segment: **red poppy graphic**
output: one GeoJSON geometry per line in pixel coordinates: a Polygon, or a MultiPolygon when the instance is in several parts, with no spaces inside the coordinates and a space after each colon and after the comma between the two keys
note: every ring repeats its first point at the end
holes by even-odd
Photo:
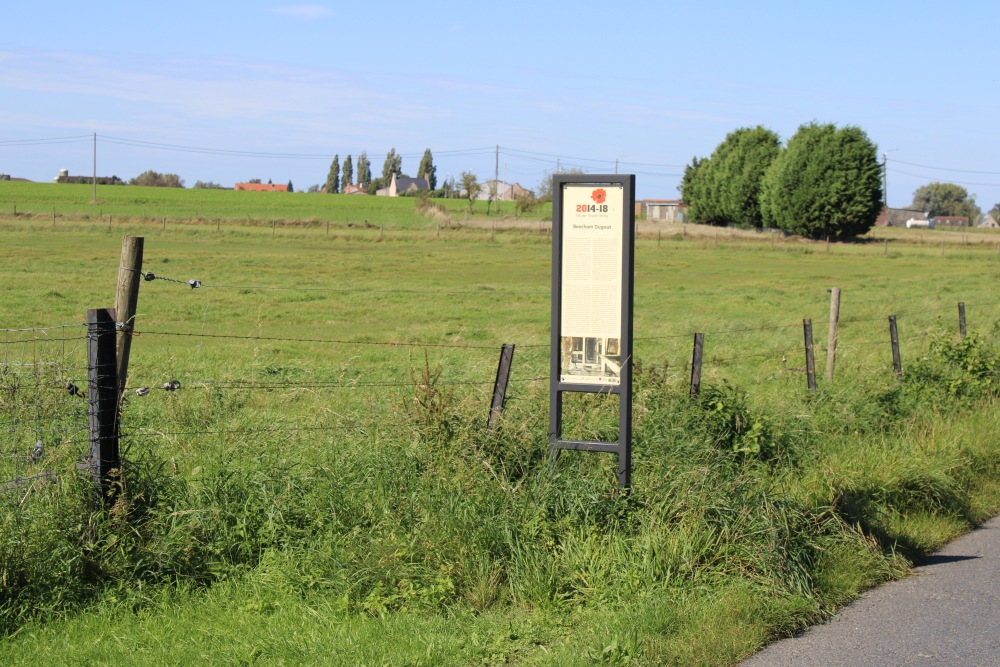
{"type": "Polygon", "coordinates": [[[606,200],[607,193],[604,189],[600,188],[594,190],[591,196],[592,200],[597,204],[603,204],[606,200]]]}

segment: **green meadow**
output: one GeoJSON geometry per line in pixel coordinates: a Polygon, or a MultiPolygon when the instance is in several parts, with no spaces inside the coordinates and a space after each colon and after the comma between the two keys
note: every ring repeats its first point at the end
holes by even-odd
{"type": "MultiPolygon", "coordinates": [[[[304,225],[324,223],[347,226],[353,225],[411,226],[422,217],[414,215],[419,199],[415,197],[390,198],[359,195],[327,195],[316,193],[250,192],[215,189],[195,189],[128,186],[98,186],[96,199],[91,185],[14,182],[0,182],[0,211],[54,223],[72,220],[110,220],[162,223],[165,217],[168,223],[179,220],[209,224],[269,225],[273,223],[304,225]]],[[[435,199],[439,212],[433,220],[438,223],[447,222],[450,217],[465,217],[469,212],[469,201],[461,199],[435,199]]],[[[543,206],[529,216],[532,220],[551,219],[550,207],[543,206]]],[[[500,211],[514,216],[513,202],[499,202],[500,211]]],[[[486,202],[476,202],[472,213],[486,214],[486,202]]]]}
{"type": "MultiPolygon", "coordinates": [[[[86,186],[69,202],[47,184],[9,190],[0,183],[0,446],[0,481],[39,474],[37,482],[0,492],[0,664],[733,665],[765,643],[822,620],[868,587],[905,575],[911,563],[1000,510],[997,385],[1000,380],[1000,303],[993,294],[1000,264],[992,242],[938,244],[900,235],[829,245],[727,230],[642,228],[636,249],[634,469],[631,493],[616,488],[613,457],[569,451],[554,460],[547,451],[549,297],[551,248],[540,211],[529,220],[459,216],[465,202],[445,202],[452,224],[415,212],[416,200],[283,195],[272,205],[234,204],[233,192],[128,193],[138,188],[101,188],[96,206],[86,186]],[[65,391],[66,382],[86,386],[83,311],[113,305],[122,236],[144,236],[143,269],[158,277],[141,284],[122,422],[125,485],[114,507],[100,512],[76,464],[88,449],[84,400],[65,391]],[[485,425],[500,346],[516,344],[506,411],[497,430],[485,425]],[[835,376],[824,378],[831,287],[842,288],[835,376]],[[812,319],[820,387],[806,391],[802,319],[812,319]],[[688,395],[693,333],[706,333],[702,394],[688,395]],[[903,379],[894,378],[887,317],[898,316],[903,379]],[[966,303],[969,336],[958,336],[957,303],[966,303]],[[37,461],[27,459],[39,439],[46,447],[37,461]]],[[[590,394],[567,401],[565,419],[573,436],[601,439],[614,437],[616,401],[590,394]]]]}

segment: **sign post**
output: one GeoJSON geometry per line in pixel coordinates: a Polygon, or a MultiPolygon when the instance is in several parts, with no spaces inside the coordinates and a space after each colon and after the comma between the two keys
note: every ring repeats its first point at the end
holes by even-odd
{"type": "Polygon", "coordinates": [[[559,175],[553,176],[553,247],[549,446],[555,452],[565,449],[614,453],[618,458],[618,482],[621,489],[631,486],[632,344],[635,214],[634,175],[559,175]],[[617,394],[620,402],[618,439],[613,442],[566,440],[562,433],[563,392],[579,392],[617,394]]]}

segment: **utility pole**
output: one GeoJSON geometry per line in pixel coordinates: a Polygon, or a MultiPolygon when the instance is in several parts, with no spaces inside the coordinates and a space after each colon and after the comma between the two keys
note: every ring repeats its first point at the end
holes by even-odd
{"type": "Polygon", "coordinates": [[[96,174],[97,172],[97,137],[96,132],[93,135],[93,203],[97,202],[96,174]]]}
{"type": "Polygon", "coordinates": [[[887,186],[887,155],[884,151],[883,156],[882,168],[883,174],[883,203],[886,210],[886,215],[888,216],[887,186]]]}
{"type": "Polygon", "coordinates": [[[619,162],[619,158],[617,157],[616,156],[615,164],[615,168],[614,172],[617,176],[618,172],[619,162]]]}

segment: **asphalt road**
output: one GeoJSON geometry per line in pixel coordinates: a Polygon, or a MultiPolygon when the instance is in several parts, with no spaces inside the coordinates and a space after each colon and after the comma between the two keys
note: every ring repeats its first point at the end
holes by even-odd
{"type": "Polygon", "coordinates": [[[1000,667],[1000,517],[996,517],[971,533],[956,540],[915,569],[910,577],[872,590],[840,612],[828,623],[809,629],[799,636],[774,643],[742,663],[740,667],[801,667],[824,666],[881,667],[903,666],[934,667],[1000,667]]]}

